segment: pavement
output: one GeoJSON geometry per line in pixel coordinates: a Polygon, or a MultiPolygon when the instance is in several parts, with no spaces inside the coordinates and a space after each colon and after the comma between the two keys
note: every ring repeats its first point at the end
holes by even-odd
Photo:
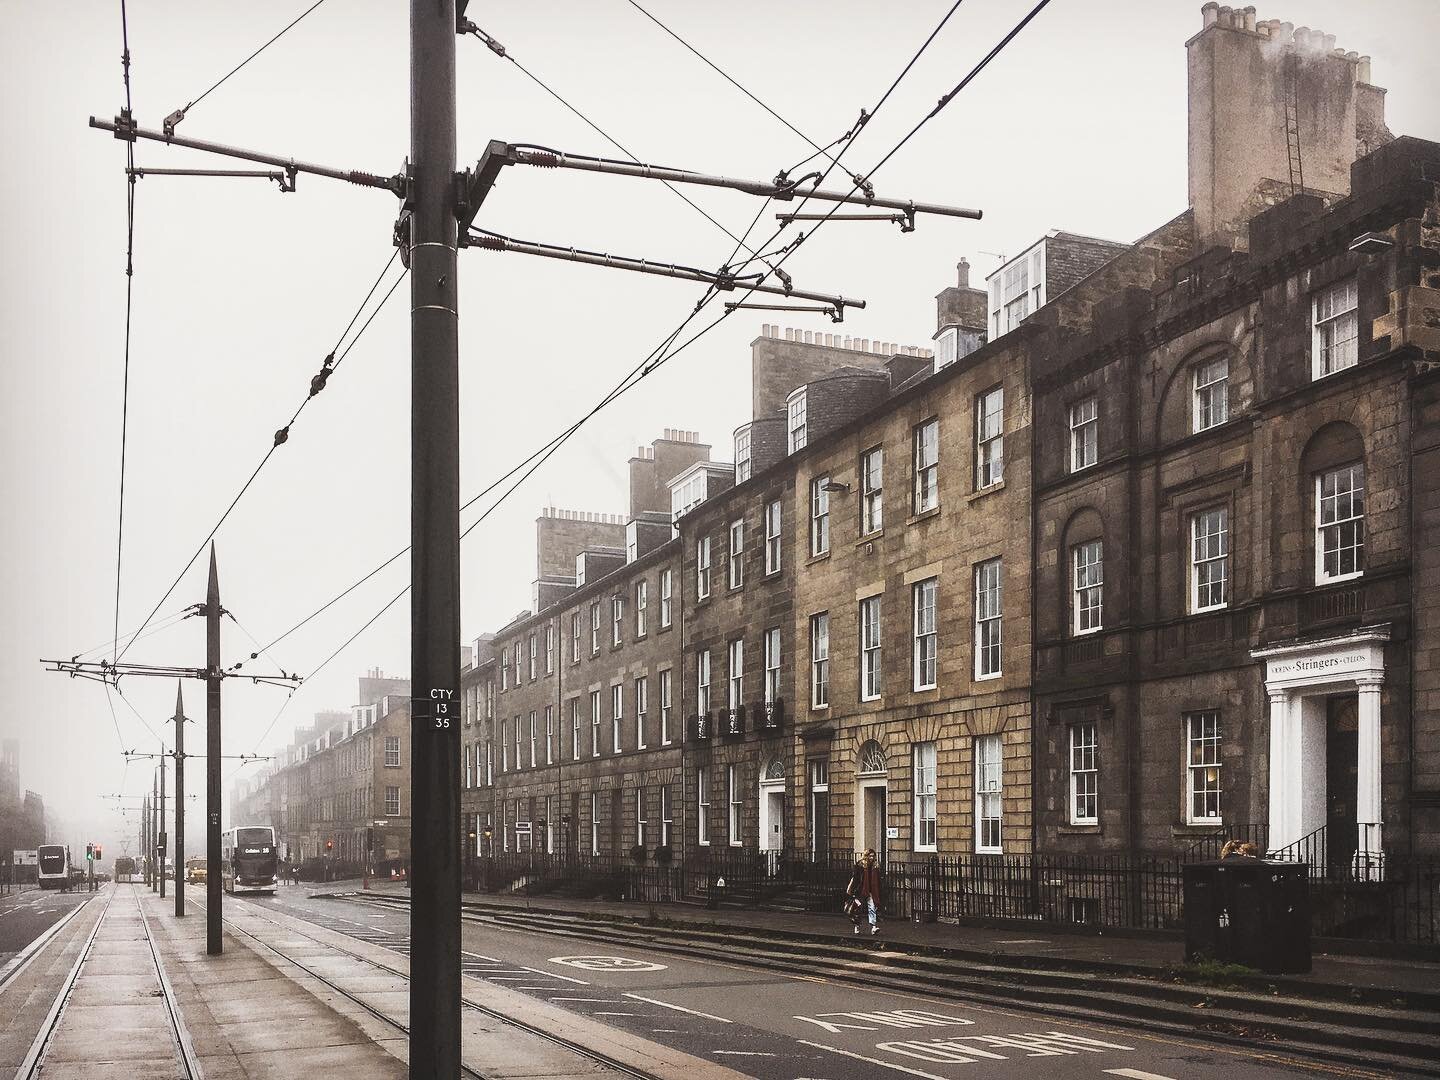
{"type": "MultiPolygon", "coordinates": [[[[880,939],[888,946],[930,954],[1034,968],[1173,977],[1183,977],[1183,941],[1169,935],[1059,932],[1032,925],[997,927],[882,920],[880,939]]],[[[653,904],[567,898],[465,893],[466,902],[518,909],[645,921],[657,918],[680,925],[733,929],[736,933],[812,940],[834,944],[853,943],[849,921],[842,915],[747,910],[725,907],[711,909],[683,903],[653,904]]],[[[1328,999],[1428,1002],[1440,1012],[1440,962],[1399,957],[1316,952],[1310,974],[1254,977],[1255,986],[1282,987],[1289,993],[1328,999]]],[[[359,880],[298,887],[310,896],[364,889],[359,880]]],[[[408,896],[404,883],[381,882],[370,887],[374,892],[408,896]]]]}

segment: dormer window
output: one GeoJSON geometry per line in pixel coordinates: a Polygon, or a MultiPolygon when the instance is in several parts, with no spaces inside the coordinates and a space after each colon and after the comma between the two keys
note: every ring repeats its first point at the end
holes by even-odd
{"type": "Polygon", "coordinates": [[[955,361],[958,356],[958,329],[953,326],[940,332],[935,341],[935,369],[938,370],[955,361]]]}
{"type": "Polygon", "coordinates": [[[802,387],[791,394],[787,402],[788,428],[789,437],[788,452],[792,454],[807,446],[807,416],[806,389],[802,387]]]}

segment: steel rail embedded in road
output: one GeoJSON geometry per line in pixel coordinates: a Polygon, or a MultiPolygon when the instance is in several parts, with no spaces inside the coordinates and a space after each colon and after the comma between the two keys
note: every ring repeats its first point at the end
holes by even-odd
{"type": "MultiPolygon", "coordinates": [[[[462,995],[462,1007],[526,1032],[603,1066],[639,1080],[662,1080],[654,1074],[646,1072],[555,1033],[514,1018],[496,1010],[465,1000],[462,995]]],[[[379,1012],[347,991],[265,942],[256,935],[236,925],[232,918],[226,917],[224,921],[234,930],[253,940],[388,1023],[408,1033],[408,1028],[379,1012]]],[[[301,936],[408,982],[410,978],[408,973],[293,928],[255,912],[250,904],[243,903],[249,916],[301,936]]],[[[351,938],[355,936],[343,930],[323,925],[299,916],[294,917],[351,938]]],[[[462,1068],[470,1075],[480,1075],[462,1063],[462,1068]]]]}

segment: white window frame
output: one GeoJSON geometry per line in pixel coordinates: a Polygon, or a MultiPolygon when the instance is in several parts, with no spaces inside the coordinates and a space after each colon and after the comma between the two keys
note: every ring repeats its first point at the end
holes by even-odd
{"type": "Polygon", "coordinates": [[[467,790],[473,787],[474,767],[474,747],[466,743],[465,750],[465,777],[464,786],[467,790]]]}
{"type": "Polygon", "coordinates": [[[670,846],[671,842],[673,826],[673,792],[670,784],[665,784],[660,786],[660,819],[661,823],[660,842],[661,846],[670,846]]]}
{"type": "Polygon", "coordinates": [[[385,791],[385,811],[387,816],[396,817],[400,816],[400,790],[399,786],[386,786],[385,791]]]}
{"type": "Polygon", "coordinates": [[[581,705],[582,699],[578,696],[571,700],[572,744],[572,761],[579,761],[581,757],[581,738],[582,724],[581,705]]]}
{"type": "Polygon", "coordinates": [[[636,634],[637,638],[644,638],[647,633],[648,583],[644,578],[635,583],[635,602],[636,634]]]}
{"type": "Polygon", "coordinates": [[[829,616],[828,611],[811,614],[810,623],[811,709],[823,709],[829,707],[829,616]]]}
{"type": "Polygon", "coordinates": [[[533,682],[537,678],[538,670],[538,633],[533,631],[528,636],[528,679],[533,682]]]}
{"type": "Polygon", "coordinates": [[[514,719],[514,736],[515,768],[517,772],[524,768],[522,750],[524,742],[523,719],[522,715],[516,715],[514,719]]]}
{"type": "Polygon", "coordinates": [[[936,334],[934,351],[935,361],[935,370],[939,370],[954,362],[958,357],[958,342],[959,332],[957,327],[948,327],[936,334]]]}
{"type": "Polygon", "coordinates": [[[583,615],[578,610],[571,615],[572,647],[571,663],[575,664],[579,663],[581,656],[581,644],[583,632],[583,615]]]}
{"type": "Polygon", "coordinates": [[[734,483],[738,485],[748,480],[752,474],[752,430],[747,426],[737,431],[734,436],[734,452],[735,470],[734,483]]]}
{"type": "Polygon", "coordinates": [[[829,553],[830,547],[829,514],[829,493],[826,487],[830,480],[828,474],[812,479],[810,483],[810,557],[818,557],[829,553]]]}
{"type": "Polygon", "coordinates": [[[728,586],[732,590],[742,588],[744,583],[744,567],[743,563],[745,522],[741,519],[731,523],[729,530],[728,586]]]}
{"type": "Polygon", "coordinates": [[[1098,460],[1098,395],[1091,395],[1072,404],[1069,409],[1069,460],[1071,473],[1077,473],[1096,464],[1098,460]]]}
{"type": "Polygon", "coordinates": [[[912,584],[912,689],[919,692],[934,689],[938,686],[938,578],[931,577],[912,584]]]}
{"type": "Polygon", "coordinates": [[[501,685],[500,689],[504,691],[508,690],[510,685],[510,654],[508,646],[501,649],[500,671],[501,679],[501,685]]]}
{"type": "Polygon", "coordinates": [[[727,708],[733,711],[741,708],[743,704],[744,684],[744,641],[742,637],[730,640],[727,647],[727,708]]]}
{"type": "Polygon", "coordinates": [[[1229,370],[1228,355],[1221,353],[1202,361],[1194,366],[1192,378],[1192,431],[1198,433],[1226,423],[1229,418],[1228,384],[1229,370]]]}
{"type": "Polygon", "coordinates": [[[600,603],[598,600],[591,603],[590,610],[591,656],[598,655],[600,650],[600,630],[601,624],[600,603]]]}
{"type": "Polygon", "coordinates": [[[739,847],[743,845],[743,792],[739,766],[730,763],[727,767],[727,795],[728,801],[727,812],[727,838],[730,847],[739,847]]]}
{"type": "Polygon", "coordinates": [[[494,782],[494,772],[493,739],[487,739],[485,744],[486,756],[485,762],[486,772],[486,786],[492,786],[494,782]]]}
{"type": "Polygon", "coordinates": [[[602,721],[602,695],[600,690],[592,690],[590,694],[591,716],[591,731],[592,735],[591,748],[591,758],[598,758],[600,754],[600,737],[602,721]]]}
{"type": "Polygon", "coordinates": [[[697,600],[703,601],[711,595],[711,539],[708,535],[697,540],[696,545],[696,592],[697,600]]]}
{"type": "Polygon", "coordinates": [[[1082,721],[1070,725],[1067,742],[1069,749],[1068,821],[1074,825],[1098,825],[1098,729],[1095,721],[1082,721]]]}
{"type": "Polygon", "coordinates": [[[386,735],[384,746],[384,768],[401,768],[401,741],[400,736],[386,735]]]}
{"type": "Polygon", "coordinates": [[[982,490],[1001,483],[1004,477],[1004,386],[996,386],[977,396],[975,407],[976,489],[982,490]]]}
{"type": "Polygon", "coordinates": [[[999,678],[1003,672],[1003,563],[999,556],[976,565],[974,573],[975,602],[974,653],[974,676],[976,680],[999,678]]]}
{"type": "Polygon", "coordinates": [[[623,696],[623,683],[616,683],[611,686],[611,695],[612,753],[618,754],[622,752],[623,696]]]}
{"type": "Polygon", "coordinates": [[[709,823],[710,800],[708,767],[703,766],[696,768],[697,810],[696,822],[697,826],[697,844],[701,846],[710,846],[709,823]]]}
{"type": "Polygon", "coordinates": [[[548,766],[554,763],[554,705],[546,705],[545,710],[545,762],[548,766]]]}
{"type": "Polygon", "coordinates": [[[1185,714],[1186,736],[1186,803],[1187,823],[1193,825],[1217,825],[1222,823],[1222,771],[1220,713],[1213,709],[1193,712],[1185,714]]]}
{"type": "Polygon", "coordinates": [[[939,447],[938,436],[938,417],[933,417],[915,425],[912,431],[912,459],[914,471],[913,502],[913,513],[917,515],[927,513],[939,506],[938,472],[939,447]]]}
{"type": "Polygon", "coordinates": [[[509,744],[507,740],[507,733],[508,725],[506,721],[502,719],[499,723],[499,738],[502,752],[501,769],[502,773],[509,771],[510,767],[509,762],[509,744]]]}
{"type": "Polygon", "coordinates": [[[612,647],[619,647],[623,642],[624,597],[616,594],[612,599],[612,647]]]}
{"type": "Polygon", "coordinates": [[[554,672],[555,645],[555,625],[552,620],[545,625],[545,674],[550,674],[554,672]]]}
{"type": "Polygon", "coordinates": [[[705,715],[709,713],[711,705],[710,689],[711,685],[711,654],[709,649],[702,649],[697,652],[696,656],[697,688],[697,715],[705,715]]]}
{"type": "Polygon", "coordinates": [[[1099,632],[1104,626],[1104,548],[1103,539],[1096,538],[1074,544],[1071,549],[1072,603],[1072,634],[1077,637],[1099,632]]]}
{"type": "Polygon", "coordinates": [[[648,676],[641,675],[634,678],[634,697],[636,717],[636,750],[643,750],[647,748],[645,736],[645,728],[648,711],[648,676]]]}
{"type": "Polygon", "coordinates": [[[975,769],[973,805],[975,849],[977,853],[1001,853],[1003,849],[1003,742],[1000,734],[978,735],[973,740],[975,769]]]}
{"type": "Polygon", "coordinates": [[[912,798],[912,850],[919,852],[937,852],[937,779],[938,757],[936,743],[932,741],[913,743],[912,752],[913,777],[912,798]]]}
{"type": "Polygon", "coordinates": [[[646,844],[645,836],[648,819],[646,815],[645,796],[645,789],[641,786],[637,786],[635,790],[635,811],[636,845],[643,848],[646,844]]]}
{"type": "Polygon", "coordinates": [[[667,668],[658,672],[660,698],[660,739],[661,745],[670,745],[672,741],[671,726],[673,680],[671,669],[667,668]]]}
{"type": "Polygon", "coordinates": [[[661,570],[660,577],[660,624],[662,628],[669,628],[673,622],[673,570],[667,567],[661,570]]]}
{"type": "Polygon", "coordinates": [[[787,419],[788,453],[793,454],[807,445],[808,441],[806,387],[800,387],[790,395],[787,401],[787,419]]]}
{"type": "Polygon", "coordinates": [[[781,500],[777,499],[766,503],[765,520],[765,574],[770,575],[779,572],[781,565],[781,541],[783,518],[781,500]]]}
{"type": "Polygon", "coordinates": [[[1354,366],[1358,363],[1359,321],[1358,316],[1358,285],[1356,277],[1352,276],[1316,291],[1312,299],[1311,337],[1312,379],[1317,380],[1354,366]]]}
{"type": "Polygon", "coordinates": [[[530,767],[534,769],[537,765],[538,736],[537,723],[537,711],[531,710],[529,714],[530,767]]]}
{"type": "Polygon", "coordinates": [[[858,619],[860,654],[859,691],[861,702],[877,701],[882,695],[882,598],[880,594],[858,600],[858,619]]]}
{"type": "Polygon", "coordinates": [[[883,530],[883,446],[876,446],[862,453],[860,461],[861,515],[861,535],[867,537],[883,530]]]}
{"type": "Polygon", "coordinates": [[[1211,506],[1190,515],[1190,613],[1201,613],[1223,609],[1228,606],[1230,594],[1229,560],[1230,546],[1228,506],[1211,506]]]}
{"type": "Polygon", "coordinates": [[[591,856],[597,858],[600,854],[598,808],[598,793],[593,791],[590,794],[590,812],[591,856]]]}
{"type": "Polygon", "coordinates": [[[781,640],[780,628],[776,627],[765,630],[763,638],[764,680],[764,700],[767,705],[772,704],[780,698],[781,640]]]}
{"type": "Polygon", "coordinates": [[[1355,462],[1315,475],[1315,579],[1317,584],[1344,581],[1361,577],[1364,572],[1365,526],[1364,501],[1366,492],[1364,462],[1355,462]],[[1327,557],[1332,550],[1336,555],[1334,573],[1327,566],[1327,557]],[[1341,556],[1349,551],[1351,570],[1340,569],[1347,561],[1341,556]],[[1326,495],[1326,481],[1336,480],[1332,493],[1326,495]],[[1338,485],[1342,480],[1348,485],[1343,491],[1338,485]]]}

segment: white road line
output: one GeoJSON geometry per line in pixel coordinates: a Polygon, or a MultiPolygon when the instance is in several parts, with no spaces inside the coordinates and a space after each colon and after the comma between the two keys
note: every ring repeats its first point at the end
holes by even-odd
{"type": "Polygon", "coordinates": [[[799,1039],[799,1043],[872,1064],[929,1080],[946,1080],[946,1078],[906,1066],[871,1058],[854,1052],[807,1040],[799,1039]]]}
{"type": "Polygon", "coordinates": [[[576,985],[587,986],[592,984],[584,980],[545,970],[526,967],[521,969],[527,971],[547,977],[571,983],[576,985]]]}
{"type": "Polygon", "coordinates": [[[668,1002],[632,993],[626,993],[624,996],[637,1000],[664,1007],[683,1013],[707,1019],[725,1023],[734,1023],[730,1019],[691,1009],[668,1002]]]}
{"type": "Polygon", "coordinates": [[[1049,944],[1045,939],[1010,939],[1006,940],[999,940],[994,943],[998,944],[1007,945],[1030,944],[1049,944]]]}
{"type": "Polygon", "coordinates": [[[1173,1078],[1139,1070],[1125,1068],[1104,1070],[1105,1074],[1129,1078],[1129,1080],[1173,1080],[1173,1078]]]}
{"type": "Polygon", "coordinates": [[[498,975],[488,976],[490,982],[517,982],[524,981],[523,976],[518,977],[498,975]]]}
{"type": "Polygon", "coordinates": [[[492,963],[504,963],[501,960],[480,954],[464,951],[461,955],[468,959],[474,959],[492,963]]]}
{"type": "Polygon", "coordinates": [[[612,1004],[623,1004],[624,1002],[619,999],[608,999],[584,997],[566,996],[551,996],[548,1000],[554,1002],[562,1001],[575,1002],[607,1003],[612,1004]]]}
{"type": "Polygon", "coordinates": [[[710,1052],[716,1055],[745,1056],[776,1057],[776,1053],[753,1051],[714,1050],[710,1052]]]}
{"type": "Polygon", "coordinates": [[[596,1011],[591,1015],[598,1016],[636,1017],[642,1015],[632,1012],[610,1011],[596,1011]]]}

